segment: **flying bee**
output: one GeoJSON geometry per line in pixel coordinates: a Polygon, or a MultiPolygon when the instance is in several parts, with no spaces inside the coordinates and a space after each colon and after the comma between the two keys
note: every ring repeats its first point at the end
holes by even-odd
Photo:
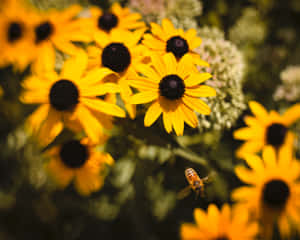
{"type": "Polygon", "coordinates": [[[204,194],[204,184],[210,181],[210,176],[207,176],[203,178],[200,178],[196,171],[192,168],[187,168],[185,171],[185,176],[189,184],[189,185],[178,193],[178,197],[179,199],[183,199],[185,197],[190,193],[191,189],[196,192],[196,200],[199,195],[201,195],[203,198],[204,194]]]}

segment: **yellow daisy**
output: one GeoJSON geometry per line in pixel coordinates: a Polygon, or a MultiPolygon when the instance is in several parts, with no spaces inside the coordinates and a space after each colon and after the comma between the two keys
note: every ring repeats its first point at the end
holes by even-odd
{"type": "Polygon", "coordinates": [[[6,2],[5,7],[1,8],[0,11],[0,67],[3,67],[12,64],[19,70],[23,70],[33,59],[35,55],[35,48],[33,43],[34,35],[31,24],[34,18],[33,17],[32,11],[26,8],[22,5],[16,0],[10,0],[6,2]]]}
{"type": "Polygon", "coordinates": [[[129,8],[122,8],[119,3],[114,3],[108,11],[103,12],[100,8],[96,7],[90,7],[91,17],[91,24],[90,29],[92,33],[104,32],[108,33],[112,30],[116,29],[121,30],[126,30],[126,31],[139,29],[145,27],[145,23],[143,22],[139,13],[131,13],[129,8]]]}
{"type": "Polygon", "coordinates": [[[299,180],[300,174],[300,164],[293,158],[291,149],[287,147],[283,148],[278,152],[276,153],[274,149],[270,146],[263,149],[262,159],[255,155],[247,155],[245,159],[250,168],[239,166],[235,169],[237,176],[244,182],[250,185],[238,188],[233,192],[232,197],[243,207],[260,219],[262,223],[262,230],[264,235],[267,239],[271,237],[273,226],[277,221],[280,232],[283,237],[288,237],[291,232],[291,223],[297,224],[298,227],[300,223],[300,205],[299,201],[300,197],[300,184],[299,180]]]}
{"type": "Polygon", "coordinates": [[[162,27],[155,23],[151,23],[151,28],[152,34],[145,34],[142,43],[149,49],[156,52],[161,55],[169,52],[173,53],[177,60],[181,59],[185,55],[190,55],[193,63],[200,66],[209,66],[209,64],[201,59],[199,54],[194,51],[197,47],[199,47],[202,41],[200,37],[197,37],[197,33],[195,29],[190,29],[184,33],[183,29],[175,29],[171,21],[167,19],[162,19],[162,27]]]}
{"type": "Polygon", "coordinates": [[[258,224],[249,221],[249,217],[247,213],[244,209],[236,208],[230,209],[228,204],[223,205],[222,209],[219,211],[215,204],[210,204],[207,213],[201,209],[196,208],[194,211],[194,217],[197,225],[185,223],[181,226],[180,232],[182,240],[254,240],[258,232],[258,224]]]}
{"type": "Polygon", "coordinates": [[[261,150],[264,146],[269,145],[273,146],[274,148],[279,149],[283,146],[288,146],[292,147],[294,142],[294,135],[289,129],[290,125],[292,125],[296,120],[300,118],[300,104],[297,104],[288,109],[282,116],[274,111],[267,112],[265,108],[260,104],[254,101],[250,101],[249,106],[254,116],[247,116],[243,119],[248,126],[237,130],[234,133],[234,138],[237,139],[246,141],[237,151],[236,153],[238,157],[243,158],[244,155],[250,153],[255,153],[261,150]]]}
{"type": "Polygon", "coordinates": [[[142,104],[154,101],[147,111],[144,120],[144,125],[149,126],[153,124],[162,113],[163,115],[163,121],[166,131],[169,133],[174,129],[177,135],[182,135],[184,130],[184,122],[194,128],[198,125],[198,119],[194,111],[194,110],[202,114],[210,114],[210,109],[208,106],[200,97],[208,97],[216,95],[216,91],[213,88],[200,84],[211,77],[211,74],[207,73],[200,73],[195,71],[195,66],[191,64],[191,56],[186,55],[177,62],[176,59],[172,53],[169,53],[161,57],[156,54],[152,54],[152,61],[153,67],[145,64],[140,64],[138,67],[140,73],[145,77],[139,77],[136,79],[130,80],[130,84],[141,92],[131,96],[131,104],[142,104]]]}
{"type": "Polygon", "coordinates": [[[128,79],[131,79],[137,77],[137,71],[136,66],[140,64],[145,58],[143,53],[144,47],[138,43],[142,36],[144,30],[137,30],[133,32],[124,31],[118,30],[113,30],[108,34],[101,32],[95,33],[95,39],[96,45],[88,48],[89,62],[89,68],[97,68],[106,67],[115,72],[116,73],[115,77],[106,80],[115,82],[119,85],[121,90],[120,95],[129,114],[130,118],[135,118],[136,112],[135,105],[129,104],[129,99],[132,94],[132,91],[128,83],[128,79]]]}
{"type": "Polygon", "coordinates": [[[47,69],[51,68],[51,67],[55,61],[55,48],[62,52],[70,55],[74,55],[78,52],[79,48],[75,46],[72,42],[87,42],[92,41],[90,37],[87,30],[84,30],[84,26],[86,23],[86,19],[76,18],[81,10],[81,7],[78,5],[73,5],[68,8],[62,11],[55,10],[53,9],[47,12],[41,12],[36,15],[34,27],[34,43],[36,47],[37,54],[36,65],[34,67],[42,66],[47,69]]]}
{"type": "Polygon", "coordinates": [[[29,127],[35,133],[37,133],[42,143],[47,144],[50,142],[62,131],[64,124],[73,130],[84,130],[93,141],[98,142],[103,135],[103,129],[107,126],[109,121],[105,116],[112,116],[125,117],[125,113],[122,109],[115,105],[96,97],[108,93],[115,93],[119,91],[119,87],[113,83],[100,83],[104,78],[114,72],[106,68],[97,69],[86,72],[87,62],[87,55],[82,51],[77,55],[64,63],[61,73],[57,74],[54,70],[34,75],[26,79],[23,84],[25,90],[21,98],[24,103],[35,104],[40,104],[39,108],[29,117],[29,127]]]}
{"type": "Polygon", "coordinates": [[[80,140],[71,140],[64,143],[61,146],[55,147],[49,151],[51,159],[47,166],[47,169],[50,175],[55,181],[60,188],[64,188],[70,184],[73,179],[75,187],[78,193],[84,196],[90,195],[91,193],[99,190],[103,186],[105,175],[104,177],[103,171],[107,165],[112,165],[114,162],[113,158],[107,153],[103,153],[96,151],[95,146],[90,143],[87,138],[80,140]]]}

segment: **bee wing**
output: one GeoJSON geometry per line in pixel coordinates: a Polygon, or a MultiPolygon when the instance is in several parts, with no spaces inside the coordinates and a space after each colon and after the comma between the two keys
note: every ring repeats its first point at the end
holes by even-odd
{"type": "Polygon", "coordinates": [[[178,199],[182,199],[188,196],[191,190],[191,186],[188,186],[183,189],[178,193],[177,192],[177,197],[178,199]]]}
{"type": "Polygon", "coordinates": [[[203,182],[204,183],[208,183],[212,182],[213,177],[217,174],[214,172],[211,173],[207,176],[201,179],[203,182]]]}

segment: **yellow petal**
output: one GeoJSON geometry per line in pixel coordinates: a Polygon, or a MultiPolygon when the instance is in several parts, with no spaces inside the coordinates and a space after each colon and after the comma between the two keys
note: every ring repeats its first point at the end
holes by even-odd
{"type": "Polygon", "coordinates": [[[185,93],[190,96],[199,97],[207,97],[216,96],[216,91],[212,87],[204,85],[202,85],[196,88],[186,88],[186,89],[185,93]]]}
{"type": "MultiPolygon", "coordinates": [[[[216,205],[212,204],[210,204],[208,208],[208,219],[210,223],[216,223],[219,222],[219,211],[216,205]]],[[[215,225],[217,224],[213,224],[215,225]]]]}
{"type": "Polygon", "coordinates": [[[208,105],[200,99],[196,98],[193,98],[186,95],[184,95],[184,97],[182,99],[184,103],[187,107],[191,108],[200,113],[205,115],[209,115],[211,111],[208,105]]]}
{"type": "Polygon", "coordinates": [[[86,69],[88,60],[87,55],[84,51],[80,51],[77,55],[69,59],[64,63],[61,74],[62,78],[69,80],[73,80],[78,81],[81,77],[86,69]]]}
{"type": "Polygon", "coordinates": [[[173,36],[172,35],[174,36],[175,33],[176,35],[176,31],[171,21],[170,20],[165,18],[165,19],[162,20],[162,26],[165,33],[167,34],[168,38],[173,36]]]}
{"type": "Polygon", "coordinates": [[[232,195],[232,199],[236,201],[242,201],[242,202],[251,200],[252,198],[253,200],[253,194],[255,190],[253,187],[249,187],[243,186],[245,187],[240,187],[234,190],[231,195],[232,195]]]}
{"type": "Polygon", "coordinates": [[[253,129],[248,127],[243,127],[245,128],[241,128],[235,131],[233,135],[235,139],[244,140],[255,139],[260,137],[261,136],[257,136],[257,132],[253,129]]]}
{"type": "Polygon", "coordinates": [[[185,224],[187,223],[183,224],[182,223],[180,230],[180,235],[182,240],[200,240],[204,238],[203,234],[200,230],[200,229],[196,227],[197,226],[190,224],[185,224]]]}
{"type": "Polygon", "coordinates": [[[108,103],[102,100],[98,99],[94,99],[84,98],[82,101],[84,105],[88,106],[88,107],[97,111],[99,111],[106,114],[119,117],[124,117],[126,116],[125,111],[116,105],[114,104],[108,103]]]}
{"type": "Polygon", "coordinates": [[[247,125],[251,126],[260,127],[264,128],[264,125],[256,118],[252,116],[246,116],[244,117],[244,121],[247,125]]]}
{"type": "MultiPolygon", "coordinates": [[[[164,58],[167,58],[162,56],[154,52],[151,55],[151,57],[152,63],[157,73],[159,74],[160,78],[168,74],[170,74],[168,70],[167,63],[165,62],[169,60],[164,58]]],[[[176,59],[175,60],[176,62],[176,59]]]]}
{"type": "Polygon", "coordinates": [[[193,73],[199,73],[199,72],[193,63],[192,65],[191,62],[193,62],[193,58],[191,54],[185,54],[179,61],[178,63],[177,70],[178,75],[183,79],[185,79],[193,73]]]}
{"type": "Polygon", "coordinates": [[[69,185],[71,181],[74,176],[74,171],[73,171],[65,166],[63,164],[60,159],[54,158],[53,159],[52,158],[47,166],[47,169],[51,177],[56,181],[59,186],[59,187],[64,188],[68,185],[69,185]]]}
{"type": "Polygon", "coordinates": [[[152,34],[164,40],[166,40],[165,35],[161,27],[157,24],[152,22],[151,24],[150,22],[151,28],[151,30],[152,34]]]}
{"type": "Polygon", "coordinates": [[[148,81],[152,81],[156,83],[159,83],[162,77],[150,66],[146,64],[140,64],[136,67],[138,71],[139,72],[143,75],[147,77],[150,80],[148,81]]]}
{"type": "Polygon", "coordinates": [[[158,98],[158,92],[146,91],[148,92],[141,92],[136,94],[131,97],[130,103],[133,104],[141,104],[150,102],[158,98]]]}
{"type": "Polygon", "coordinates": [[[25,103],[30,104],[37,104],[48,103],[49,99],[48,98],[48,92],[42,89],[39,92],[38,90],[24,91],[23,93],[20,97],[20,100],[25,103]]]}
{"type": "Polygon", "coordinates": [[[148,48],[155,51],[161,51],[165,52],[166,44],[164,41],[157,38],[155,38],[150,34],[145,34],[143,37],[143,39],[142,44],[148,48]]]}
{"type": "Polygon", "coordinates": [[[268,117],[268,113],[264,107],[260,104],[259,103],[254,101],[250,101],[249,104],[249,106],[253,114],[262,121],[265,122],[268,117]]]}
{"type": "Polygon", "coordinates": [[[182,112],[181,114],[185,117],[184,118],[185,122],[190,126],[194,128],[197,127],[198,123],[198,119],[195,113],[194,112],[194,111],[187,107],[183,104],[182,105],[181,103],[180,108],[182,112]]]}
{"type": "Polygon", "coordinates": [[[175,132],[177,136],[182,136],[184,131],[184,123],[183,116],[181,115],[179,110],[177,108],[176,110],[172,112],[171,116],[172,120],[172,124],[174,128],[175,132]]]}
{"type": "Polygon", "coordinates": [[[283,115],[284,123],[288,126],[292,124],[299,119],[300,119],[300,104],[298,104],[300,103],[296,104],[289,108],[283,115]]]}
{"type": "Polygon", "coordinates": [[[257,179],[255,173],[247,169],[246,168],[241,166],[237,166],[235,169],[235,172],[238,177],[244,182],[246,183],[255,185],[257,183],[257,179]]]}
{"type": "Polygon", "coordinates": [[[262,156],[263,154],[263,160],[266,166],[266,168],[272,169],[276,168],[277,162],[276,164],[277,160],[276,153],[274,148],[270,146],[268,146],[264,148],[263,151],[262,156]]]}
{"type": "Polygon", "coordinates": [[[107,68],[96,68],[87,72],[87,73],[80,81],[80,83],[84,84],[84,86],[87,86],[91,87],[93,85],[103,82],[104,78],[110,75],[115,75],[115,73],[111,70],[107,68]]]}
{"type": "Polygon", "coordinates": [[[58,50],[59,50],[64,53],[66,53],[72,56],[79,54],[77,53],[82,51],[82,49],[80,48],[75,46],[71,41],[59,38],[55,39],[54,40],[54,44],[58,50]]]}
{"type": "Polygon", "coordinates": [[[193,57],[193,63],[199,66],[208,67],[210,66],[209,63],[201,59],[199,55],[194,54],[193,57]]]}
{"type": "Polygon", "coordinates": [[[128,84],[133,87],[138,89],[142,91],[158,91],[158,84],[154,83],[155,82],[150,81],[146,78],[141,78],[134,80],[128,80],[128,84]]]}
{"type": "Polygon", "coordinates": [[[185,86],[190,87],[192,87],[198,85],[203,82],[211,78],[213,76],[209,73],[192,73],[188,78],[184,80],[185,86]]]}
{"type": "MultiPolygon", "coordinates": [[[[166,74],[168,75],[172,74],[176,74],[177,66],[177,62],[175,57],[172,53],[168,53],[163,56],[163,61],[166,68],[166,74]]],[[[161,68],[162,68],[162,66],[158,67],[161,68]]]]}
{"type": "Polygon", "coordinates": [[[130,118],[133,119],[135,119],[136,115],[136,105],[131,104],[126,102],[124,102],[125,107],[128,113],[130,118]]]}
{"type": "Polygon", "coordinates": [[[157,119],[161,114],[162,112],[162,110],[158,101],[155,101],[148,109],[145,115],[144,124],[147,127],[152,125],[157,119]]]}
{"type": "MultiPolygon", "coordinates": [[[[98,46],[100,46],[103,50],[110,42],[110,40],[109,35],[101,31],[96,31],[94,34],[94,39],[98,46]]],[[[100,57],[100,56],[101,55],[97,56],[100,57]]]]}
{"type": "Polygon", "coordinates": [[[262,148],[264,145],[264,141],[258,140],[250,140],[245,143],[238,149],[236,153],[237,157],[244,159],[246,155],[255,153],[262,149],[262,148]]]}
{"type": "Polygon", "coordinates": [[[209,229],[209,227],[208,218],[206,214],[202,209],[198,208],[197,208],[195,209],[194,210],[194,216],[196,223],[198,227],[201,227],[205,229],[209,229]]]}
{"type": "Polygon", "coordinates": [[[55,66],[55,50],[51,43],[47,44],[46,44],[40,49],[39,54],[34,64],[33,63],[32,71],[35,73],[40,74],[44,72],[50,71],[54,71],[53,70],[55,66]]]}
{"type": "Polygon", "coordinates": [[[111,83],[103,83],[105,84],[100,84],[92,86],[88,88],[81,88],[80,90],[81,96],[86,97],[100,96],[109,93],[116,93],[120,92],[120,88],[117,84],[111,83]]]}
{"type": "Polygon", "coordinates": [[[164,126],[167,132],[170,133],[172,130],[172,124],[171,113],[169,112],[163,112],[163,120],[164,126]]]}
{"type": "Polygon", "coordinates": [[[130,103],[130,98],[132,95],[133,94],[131,89],[125,77],[123,77],[119,79],[118,84],[120,87],[120,95],[123,101],[128,103],[129,101],[130,103]]]}
{"type": "Polygon", "coordinates": [[[103,180],[99,174],[96,174],[94,173],[90,170],[89,169],[85,170],[82,169],[76,173],[75,181],[75,185],[77,192],[83,196],[87,196],[89,195],[93,192],[97,191],[101,188],[103,184],[103,180]]]}
{"type": "Polygon", "coordinates": [[[246,155],[245,159],[247,163],[256,173],[263,174],[265,169],[264,168],[263,162],[262,162],[261,158],[256,155],[253,154],[252,156],[252,154],[247,156],[246,155]]]}
{"type": "Polygon", "coordinates": [[[50,108],[48,115],[46,119],[43,123],[40,129],[39,134],[39,138],[42,144],[45,145],[49,144],[52,140],[54,140],[57,135],[63,130],[63,125],[62,120],[61,113],[58,112],[50,108]]]}
{"type": "Polygon", "coordinates": [[[80,105],[78,107],[77,105],[76,113],[78,120],[82,126],[86,133],[89,138],[91,138],[92,141],[96,143],[100,140],[102,135],[103,135],[103,131],[102,128],[103,128],[97,120],[91,113],[88,109],[80,105]]]}
{"type": "Polygon", "coordinates": [[[46,118],[48,114],[49,110],[49,104],[43,104],[36,110],[32,113],[28,119],[28,122],[26,122],[30,125],[28,127],[32,130],[30,131],[36,132],[41,126],[43,122],[46,118]]]}

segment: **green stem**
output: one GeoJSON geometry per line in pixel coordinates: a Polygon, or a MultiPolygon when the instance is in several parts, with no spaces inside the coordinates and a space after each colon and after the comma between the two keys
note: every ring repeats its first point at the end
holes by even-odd
{"type": "Polygon", "coordinates": [[[192,151],[181,148],[174,148],[173,151],[174,154],[178,156],[182,157],[190,161],[195,163],[200,164],[205,167],[209,169],[210,168],[207,162],[204,158],[200,157],[192,151]]]}

